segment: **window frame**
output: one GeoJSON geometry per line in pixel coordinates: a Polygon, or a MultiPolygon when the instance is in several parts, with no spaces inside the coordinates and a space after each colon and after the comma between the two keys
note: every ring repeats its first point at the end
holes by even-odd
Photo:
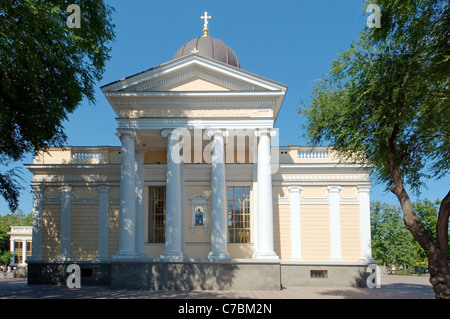
{"type": "Polygon", "coordinates": [[[251,243],[251,237],[252,233],[251,228],[251,209],[250,186],[229,185],[227,188],[227,222],[228,238],[227,242],[231,244],[247,244],[251,243]],[[230,199],[230,190],[232,190],[232,194],[230,199]]]}
{"type": "Polygon", "coordinates": [[[154,244],[158,244],[165,243],[165,229],[166,207],[166,186],[160,185],[162,186],[148,186],[148,206],[147,239],[147,243],[154,244]],[[163,198],[155,199],[155,195],[160,195],[163,194],[163,198]],[[157,204],[160,200],[163,207],[155,205],[155,200],[157,204]],[[158,189],[158,194],[153,192],[158,189]],[[162,214],[160,210],[161,210],[162,208],[162,214]]]}

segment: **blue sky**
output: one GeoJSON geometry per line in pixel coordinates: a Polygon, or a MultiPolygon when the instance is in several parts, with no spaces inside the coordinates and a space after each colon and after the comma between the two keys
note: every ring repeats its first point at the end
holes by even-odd
{"type": "MultiPolygon", "coordinates": [[[[107,0],[117,10],[112,17],[116,27],[116,39],[112,44],[111,59],[107,64],[103,79],[97,86],[95,106],[83,101],[64,125],[68,137],[67,145],[78,146],[121,145],[114,133],[116,126],[115,114],[101,92],[101,86],[170,61],[178,48],[191,39],[202,35],[203,22],[200,17],[206,10],[212,18],[209,22],[210,36],[221,39],[236,52],[243,69],[287,85],[289,89],[275,126],[280,129],[279,144],[308,145],[303,138],[302,121],[296,110],[300,99],[308,99],[315,81],[329,71],[330,64],[338,52],[348,49],[351,41],[356,39],[361,31],[367,28],[366,21],[369,14],[364,12],[364,0],[281,0],[275,1],[255,0],[167,0],[163,1],[149,0],[107,0]]],[[[423,191],[421,198],[442,199],[449,190],[449,179],[428,182],[429,189],[423,191]]],[[[32,200],[30,185],[32,177],[26,168],[22,168],[23,189],[19,207],[26,213],[31,212],[32,200]]],[[[373,184],[371,199],[397,204],[396,198],[389,192],[384,192],[385,186],[373,184]]],[[[7,205],[0,197],[0,214],[9,213],[7,205]]],[[[33,162],[30,154],[17,167],[33,162]]]]}

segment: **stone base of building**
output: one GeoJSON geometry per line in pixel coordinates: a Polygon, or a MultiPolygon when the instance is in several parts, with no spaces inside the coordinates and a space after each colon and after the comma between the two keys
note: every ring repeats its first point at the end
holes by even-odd
{"type": "Polygon", "coordinates": [[[81,274],[81,285],[105,285],[115,289],[173,290],[279,290],[286,287],[366,287],[366,281],[369,275],[367,271],[367,264],[361,263],[329,263],[298,263],[263,261],[240,261],[220,262],[200,261],[178,262],[138,260],[130,261],[117,261],[113,260],[106,262],[81,262],[77,261],[51,262],[29,262],[28,269],[28,284],[48,284],[65,285],[68,277],[67,267],[74,262],[80,266],[81,274]]]}
{"type": "Polygon", "coordinates": [[[71,264],[76,264],[80,266],[80,280],[82,285],[104,285],[109,286],[111,283],[111,262],[85,261],[27,261],[28,265],[28,271],[27,280],[28,284],[39,284],[62,285],[67,285],[67,279],[70,275],[66,268],[71,264]]]}

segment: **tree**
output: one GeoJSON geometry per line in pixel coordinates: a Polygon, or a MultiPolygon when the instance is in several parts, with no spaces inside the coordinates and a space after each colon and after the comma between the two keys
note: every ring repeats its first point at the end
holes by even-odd
{"type": "Polygon", "coordinates": [[[35,0],[0,0],[0,180],[0,193],[8,203],[12,212],[17,208],[20,188],[17,172],[7,168],[12,162],[20,160],[25,154],[44,150],[50,146],[62,146],[66,139],[62,123],[70,113],[74,111],[83,98],[87,98],[90,103],[94,103],[94,83],[101,79],[110,50],[107,45],[114,37],[113,27],[111,16],[113,9],[100,0],[76,0],[80,10],[80,16],[75,16],[69,4],[74,1],[52,0],[45,1],[35,0]],[[72,18],[80,23],[73,24],[72,18]]]}
{"type": "MultiPolygon", "coordinates": [[[[375,261],[389,267],[393,265],[404,265],[406,269],[408,267],[422,268],[427,262],[427,257],[425,252],[412,235],[404,226],[402,220],[402,213],[399,206],[373,201],[371,204],[371,230],[372,256],[375,261]]],[[[440,200],[431,201],[427,199],[423,199],[413,204],[414,210],[424,228],[426,229],[434,240],[436,239],[436,229],[440,200]]],[[[450,246],[447,250],[448,259],[450,256],[450,246]]]]}
{"type": "Polygon", "coordinates": [[[407,190],[408,186],[418,194],[428,178],[441,178],[448,174],[450,166],[450,118],[448,114],[449,107],[450,41],[450,5],[448,1],[438,0],[376,0],[381,9],[381,28],[365,29],[347,51],[341,52],[332,63],[330,72],[317,82],[312,92],[310,101],[303,103],[300,113],[306,116],[307,135],[313,144],[330,143],[346,159],[370,165],[377,182],[384,183],[398,198],[403,214],[404,224],[425,251],[428,259],[431,282],[437,298],[450,298],[450,277],[447,256],[449,215],[450,211],[450,191],[441,201],[436,229],[436,239],[432,238],[415,213],[407,190]]]}
{"type": "Polygon", "coordinates": [[[398,263],[399,257],[398,259],[399,248],[399,241],[404,234],[403,233],[404,227],[401,227],[401,219],[400,210],[398,207],[379,202],[371,202],[371,230],[372,252],[372,257],[379,263],[387,266],[391,266],[398,263]]]}

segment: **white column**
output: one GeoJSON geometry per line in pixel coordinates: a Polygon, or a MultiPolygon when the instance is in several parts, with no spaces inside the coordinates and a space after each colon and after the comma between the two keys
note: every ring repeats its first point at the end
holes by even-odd
{"type": "Polygon", "coordinates": [[[178,261],[183,260],[183,255],[181,245],[181,198],[180,194],[181,190],[180,180],[181,176],[180,167],[181,161],[179,140],[182,135],[180,131],[174,130],[163,130],[161,134],[163,137],[167,137],[167,160],[166,183],[166,205],[165,228],[165,252],[159,257],[163,260],[169,260],[178,261]]]}
{"type": "Polygon", "coordinates": [[[98,191],[99,201],[99,226],[98,249],[98,260],[108,260],[108,252],[109,244],[108,246],[109,230],[109,193],[110,187],[106,185],[101,185],[97,187],[98,191]]]}
{"type": "Polygon", "coordinates": [[[330,219],[330,226],[331,248],[331,252],[330,261],[342,261],[341,252],[341,240],[340,217],[340,200],[339,198],[341,187],[337,186],[328,186],[329,193],[329,197],[330,219]]]}
{"type": "Polygon", "coordinates": [[[361,257],[361,261],[369,263],[374,261],[372,260],[371,247],[371,236],[370,213],[370,186],[359,186],[358,189],[359,189],[360,219],[360,233],[361,257]]]}
{"type": "Polygon", "coordinates": [[[27,246],[27,240],[25,239],[23,240],[22,241],[22,247],[23,245],[22,254],[22,264],[26,264],[26,256],[27,248],[26,250],[27,246]]]}
{"type": "MultiPolygon", "coordinates": [[[[11,255],[13,255],[15,252],[15,240],[11,238],[10,241],[10,251],[11,255]]],[[[14,262],[14,257],[15,256],[11,256],[10,261],[11,264],[15,263],[14,262]]]]}
{"type": "Polygon", "coordinates": [[[252,186],[253,192],[253,216],[252,227],[253,231],[254,251],[258,251],[258,232],[257,221],[258,203],[258,199],[257,184],[258,186],[257,177],[257,151],[258,150],[254,149],[252,154],[253,160],[252,168],[253,178],[253,182],[252,186]]]}
{"type": "Polygon", "coordinates": [[[186,218],[185,207],[185,165],[184,167],[185,160],[184,155],[186,154],[183,154],[182,162],[180,164],[180,201],[181,223],[181,251],[184,259],[185,257],[186,259],[185,248],[185,222],[186,218]]]}
{"type": "Polygon", "coordinates": [[[301,230],[300,207],[300,196],[301,186],[289,186],[290,196],[290,202],[291,224],[291,261],[303,261],[302,257],[301,242],[301,230]]]}
{"type": "Polygon", "coordinates": [[[60,201],[61,199],[61,221],[60,232],[61,230],[60,237],[60,254],[59,258],[62,260],[70,260],[70,248],[71,240],[70,236],[71,228],[71,200],[72,186],[62,186],[60,188],[61,196],[60,201]]]}
{"type": "Polygon", "coordinates": [[[133,130],[117,130],[116,135],[121,139],[121,166],[120,189],[119,227],[119,251],[112,257],[115,259],[134,259],[138,257],[136,253],[135,238],[136,205],[135,192],[135,146],[136,132],[133,130]]]}
{"type": "Polygon", "coordinates": [[[258,259],[277,259],[279,258],[274,251],[273,218],[272,186],[271,163],[271,151],[270,147],[271,137],[274,135],[275,131],[265,129],[254,132],[259,137],[258,146],[258,162],[257,166],[258,182],[258,205],[257,218],[258,250],[255,251],[253,258],[258,259]]]}
{"type": "Polygon", "coordinates": [[[37,185],[33,186],[32,185],[33,195],[32,221],[32,255],[29,260],[42,260],[42,213],[43,191],[44,190],[43,186],[37,185]]]}
{"type": "Polygon", "coordinates": [[[144,246],[144,240],[145,242],[144,234],[144,167],[143,169],[144,164],[145,150],[140,148],[136,153],[136,188],[135,192],[136,196],[136,243],[136,252],[140,257],[145,258],[144,246]]]}
{"type": "Polygon", "coordinates": [[[230,260],[230,256],[227,250],[227,207],[226,188],[225,165],[224,136],[227,136],[228,131],[214,130],[206,132],[212,140],[212,158],[211,181],[211,251],[208,257],[211,260],[230,260]]]}

